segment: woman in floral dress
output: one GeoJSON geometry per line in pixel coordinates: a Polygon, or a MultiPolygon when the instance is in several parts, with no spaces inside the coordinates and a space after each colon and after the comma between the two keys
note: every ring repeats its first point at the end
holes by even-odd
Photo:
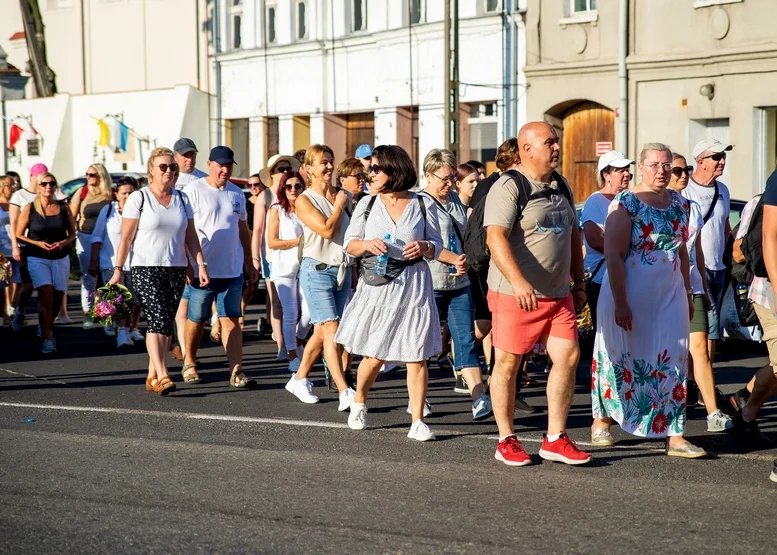
{"type": "Polygon", "coordinates": [[[689,323],[693,313],[692,291],[690,287],[688,254],[685,244],[688,234],[688,208],[686,199],[668,189],[672,166],[672,154],[667,146],[651,142],[643,148],[639,158],[640,183],[633,190],[620,193],[614,198],[606,223],[604,250],[607,266],[598,307],[598,321],[592,367],[592,409],[594,418],[603,420],[609,417],[618,422],[624,431],[640,437],[667,437],[667,455],[698,459],[706,455],[704,450],[690,443],[683,437],[686,420],[686,385],[688,366],[689,323]]]}

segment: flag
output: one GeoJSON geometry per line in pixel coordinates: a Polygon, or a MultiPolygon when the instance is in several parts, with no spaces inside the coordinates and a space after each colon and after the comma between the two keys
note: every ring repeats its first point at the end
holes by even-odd
{"type": "Polygon", "coordinates": [[[15,123],[11,125],[9,132],[9,141],[8,148],[10,151],[14,150],[16,145],[21,138],[24,133],[24,129],[15,123]]]}
{"type": "Polygon", "coordinates": [[[111,142],[111,135],[110,130],[107,124],[102,120],[98,120],[99,133],[98,146],[110,146],[111,142]]]}
{"type": "Polygon", "coordinates": [[[129,129],[127,125],[117,119],[115,121],[114,129],[115,135],[113,143],[116,148],[121,152],[127,152],[127,146],[129,133],[129,129]]]}

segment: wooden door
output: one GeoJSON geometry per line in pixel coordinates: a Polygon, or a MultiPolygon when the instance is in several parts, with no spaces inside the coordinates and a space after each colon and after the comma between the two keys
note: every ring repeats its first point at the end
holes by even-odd
{"type": "Polygon", "coordinates": [[[368,144],[374,148],[374,113],[364,113],[348,114],[347,120],[346,157],[353,157],[355,152],[356,148],[362,144],[368,144]]]}
{"type": "Polygon", "coordinates": [[[596,173],[598,158],[596,154],[596,142],[610,142],[614,144],[614,112],[603,106],[593,102],[582,102],[566,112],[563,118],[562,151],[562,160],[561,173],[568,181],[574,193],[576,203],[584,201],[597,190],[596,179],[596,173]]]}

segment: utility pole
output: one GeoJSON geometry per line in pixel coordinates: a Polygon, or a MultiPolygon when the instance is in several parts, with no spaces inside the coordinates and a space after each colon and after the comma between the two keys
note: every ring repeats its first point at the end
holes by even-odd
{"type": "Polygon", "coordinates": [[[444,68],[445,96],[444,118],[445,138],[445,144],[447,149],[452,151],[458,158],[459,152],[459,67],[458,58],[459,44],[458,21],[458,0],[445,0],[444,19],[444,46],[445,64],[444,68]]]}

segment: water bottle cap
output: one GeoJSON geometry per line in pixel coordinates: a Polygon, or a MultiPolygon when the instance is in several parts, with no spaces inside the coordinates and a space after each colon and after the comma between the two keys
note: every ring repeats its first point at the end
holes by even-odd
{"type": "Polygon", "coordinates": [[[384,236],[384,239],[390,239],[391,236],[390,233],[386,233],[384,236]]]}

